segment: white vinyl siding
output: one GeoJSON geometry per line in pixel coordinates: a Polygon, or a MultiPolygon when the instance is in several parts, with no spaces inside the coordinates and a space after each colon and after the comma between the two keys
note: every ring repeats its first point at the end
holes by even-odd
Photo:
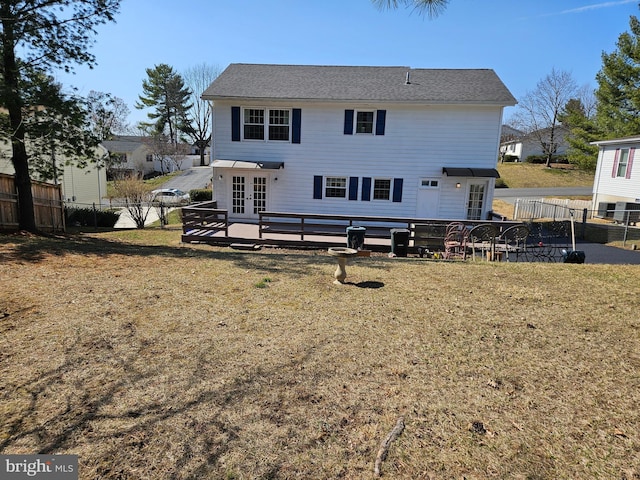
{"type": "MultiPolygon", "coordinates": [[[[214,103],[214,145],[213,158],[220,159],[271,161],[284,162],[284,168],[277,171],[264,171],[279,180],[270,184],[270,210],[288,212],[394,216],[415,216],[417,191],[422,178],[438,180],[441,199],[437,218],[466,218],[466,189],[455,189],[455,183],[462,180],[442,175],[442,166],[488,168],[495,168],[498,153],[502,108],[491,106],[419,106],[390,104],[369,106],[350,105],[354,110],[354,131],[357,111],[386,110],[385,135],[344,135],[345,108],[344,104],[287,102],[286,107],[300,108],[302,112],[301,130],[302,140],[300,144],[284,142],[231,142],[231,106],[238,103],[219,100],[214,103]],[[371,178],[371,201],[347,201],[343,198],[325,198],[323,184],[323,199],[313,199],[314,176],[346,178],[346,196],[348,197],[349,178],[358,177],[360,193],[364,176],[371,178]],[[397,179],[403,179],[402,202],[373,201],[374,179],[397,179]]],[[[216,172],[214,189],[219,208],[229,208],[225,204],[228,186],[224,182],[218,184],[216,172]]],[[[265,104],[265,108],[281,108],[277,102],[265,104]]],[[[491,192],[487,192],[486,204],[492,202],[491,192]]]]}

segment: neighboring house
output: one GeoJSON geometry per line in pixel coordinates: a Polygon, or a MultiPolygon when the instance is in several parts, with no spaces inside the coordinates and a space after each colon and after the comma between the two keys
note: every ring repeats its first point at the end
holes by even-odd
{"type": "MultiPolygon", "coordinates": [[[[139,136],[127,136],[119,135],[100,143],[110,153],[112,174],[121,173],[129,174],[135,173],[147,176],[156,172],[161,173],[169,173],[179,170],[185,170],[200,165],[200,156],[194,152],[195,148],[187,144],[179,144],[180,154],[165,155],[155,154],[152,141],[149,137],[139,136]]],[[[166,151],[170,146],[166,144],[166,151]]]]}
{"type": "Polygon", "coordinates": [[[144,142],[145,137],[138,136],[115,135],[112,139],[101,142],[101,145],[109,152],[110,160],[110,169],[112,174],[119,173],[140,173],[143,175],[147,175],[155,171],[154,164],[154,158],[150,149],[144,142]]]}
{"type": "Polygon", "coordinates": [[[593,142],[599,149],[593,188],[593,209],[598,211],[598,216],[605,217],[612,217],[616,220],[623,222],[627,220],[626,216],[630,215],[629,221],[638,222],[638,214],[625,212],[632,210],[640,210],[640,166],[634,167],[634,158],[640,146],[640,136],[631,137],[593,142]]]}
{"type": "Polygon", "coordinates": [[[525,135],[523,132],[507,125],[502,125],[500,145],[500,157],[502,161],[506,155],[517,157],[519,162],[521,157],[522,144],[519,140],[525,135]]]}
{"type": "MultiPolygon", "coordinates": [[[[98,163],[90,163],[84,168],[80,168],[72,164],[68,165],[64,158],[56,158],[57,169],[61,174],[58,182],[62,187],[62,199],[67,206],[81,208],[91,208],[94,204],[99,207],[103,202],[102,197],[106,196],[107,183],[105,168],[98,168],[98,163]]],[[[10,159],[10,146],[0,147],[2,151],[0,155],[0,173],[4,173],[12,175],[15,173],[13,166],[10,159]]],[[[106,155],[106,151],[101,147],[97,147],[96,159],[99,159],[106,155]]],[[[47,182],[54,183],[52,180],[47,182]]]]}
{"type": "MultiPolygon", "coordinates": [[[[515,135],[511,137],[503,135],[501,142],[500,151],[501,156],[508,155],[517,156],[520,162],[525,162],[529,156],[544,156],[548,153],[543,148],[543,144],[548,145],[551,143],[551,128],[546,128],[525,134],[515,135]]],[[[551,149],[554,156],[565,155],[569,146],[566,137],[571,131],[565,127],[559,124],[554,130],[553,146],[551,149]]],[[[517,130],[511,129],[517,132],[517,130]]]]}
{"type": "Polygon", "coordinates": [[[485,219],[491,209],[500,137],[503,107],[515,105],[515,99],[492,70],[413,69],[406,67],[303,66],[232,64],[203,93],[202,98],[213,102],[213,194],[219,208],[227,209],[232,220],[256,220],[260,211],[269,211],[451,219],[485,219]]]}

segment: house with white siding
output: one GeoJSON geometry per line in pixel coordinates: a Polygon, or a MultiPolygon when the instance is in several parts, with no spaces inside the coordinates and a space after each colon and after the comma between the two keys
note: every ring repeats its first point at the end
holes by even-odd
{"type": "Polygon", "coordinates": [[[518,162],[525,162],[530,156],[545,157],[550,150],[554,157],[566,155],[569,145],[566,138],[571,131],[563,125],[558,125],[553,130],[553,139],[551,133],[551,129],[546,128],[523,134],[517,135],[517,130],[509,128],[513,133],[510,135],[505,135],[503,125],[503,134],[500,149],[501,156],[508,155],[518,157],[518,162]]]}
{"type": "Polygon", "coordinates": [[[620,222],[629,221],[633,223],[640,221],[640,213],[632,213],[640,209],[640,168],[634,166],[634,159],[636,151],[640,148],[640,135],[623,138],[593,142],[599,149],[593,188],[593,210],[597,211],[599,217],[609,217],[620,222]]]}
{"type": "Polygon", "coordinates": [[[212,103],[214,145],[210,153],[213,170],[213,197],[219,208],[228,210],[230,220],[253,221],[261,211],[443,219],[485,219],[491,209],[494,189],[504,107],[515,105],[516,100],[495,73],[489,69],[414,69],[407,67],[376,67],[231,64],[201,95],[212,103]]]}
{"type": "MultiPolygon", "coordinates": [[[[61,185],[62,199],[68,207],[89,208],[102,205],[107,189],[106,171],[101,161],[107,154],[106,150],[99,145],[95,151],[95,158],[85,166],[81,167],[61,156],[56,156],[56,166],[59,177],[56,182],[61,185]]],[[[11,152],[9,144],[4,144],[0,149],[0,173],[14,175],[15,171],[10,158],[11,152]]],[[[36,174],[34,179],[39,180],[36,174]]],[[[46,181],[54,183],[51,179],[46,181]]]]}

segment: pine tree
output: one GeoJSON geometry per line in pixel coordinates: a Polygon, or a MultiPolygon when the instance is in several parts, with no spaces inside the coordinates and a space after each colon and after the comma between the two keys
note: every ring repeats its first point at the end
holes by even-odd
{"type": "Polygon", "coordinates": [[[598,147],[590,143],[602,139],[604,134],[597,124],[593,116],[588,114],[582,101],[578,99],[571,99],[567,104],[560,116],[560,120],[564,126],[570,129],[571,134],[566,137],[569,147],[567,154],[569,162],[586,171],[595,171],[597,161],[598,147]]]}
{"type": "Polygon", "coordinates": [[[190,134],[191,127],[188,117],[188,112],[191,107],[189,100],[191,93],[189,89],[184,85],[184,81],[180,75],[174,71],[172,67],[166,64],[160,64],[146,70],[148,77],[143,83],[143,95],[138,96],[140,101],[135,107],[139,109],[148,108],[154,108],[147,115],[149,119],[155,121],[151,123],[143,123],[142,126],[151,129],[153,134],[167,134],[171,144],[176,145],[180,139],[180,133],[190,134]]]}
{"type": "MultiPolygon", "coordinates": [[[[48,106],[32,102],[42,102],[35,93],[37,85],[54,85],[49,74],[58,67],[70,72],[74,63],[93,66],[96,58],[87,50],[92,43],[92,35],[96,33],[96,26],[113,20],[121,0],[1,0],[0,5],[0,105],[8,113],[0,115],[0,135],[11,145],[13,166],[15,171],[14,181],[18,195],[19,229],[37,232],[33,196],[31,191],[30,158],[34,155],[29,150],[29,120],[36,118],[36,112],[41,112],[48,106]]],[[[68,102],[69,111],[60,110],[61,114],[53,116],[62,122],[74,109],[82,118],[82,113],[68,102]]],[[[69,100],[58,96],[57,100],[51,99],[53,104],[69,100]]],[[[81,150],[83,145],[76,144],[81,150]]],[[[54,93],[55,88],[48,93],[54,93]]]]}
{"type": "Polygon", "coordinates": [[[602,57],[603,65],[596,77],[599,86],[595,94],[598,100],[597,121],[601,129],[606,132],[608,138],[622,137],[640,134],[640,23],[635,16],[630,16],[630,32],[625,32],[620,35],[617,44],[617,50],[609,54],[603,53],[602,57]]]}

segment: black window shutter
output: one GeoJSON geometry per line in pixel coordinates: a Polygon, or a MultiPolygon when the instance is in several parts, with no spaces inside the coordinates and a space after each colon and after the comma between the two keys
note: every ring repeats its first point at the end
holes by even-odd
{"type": "Polygon", "coordinates": [[[321,176],[314,176],[313,194],[313,198],[316,199],[322,199],[322,193],[323,177],[321,176]]]}
{"type": "Polygon", "coordinates": [[[240,128],[240,107],[232,106],[231,109],[232,133],[232,141],[241,141],[240,128]]]}
{"type": "Polygon", "coordinates": [[[347,135],[352,135],[353,133],[354,110],[345,110],[344,125],[344,134],[347,135]]]}
{"type": "Polygon", "coordinates": [[[297,144],[301,143],[301,109],[297,108],[292,109],[292,143],[297,144]]]}
{"type": "Polygon", "coordinates": [[[386,110],[377,110],[376,121],[376,135],[384,135],[385,133],[386,114],[386,110]]]}
{"type": "Polygon", "coordinates": [[[358,186],[359,178],[357,177],[350,177],[349,180],[349,200],[357,200],[358,190],[358,186]]]}
{"type": "Polygon", "coordinates": [[[395,202],[400,202],[402,201],[402,197],[403,179],[401,178],[395,178],[393,182],[393,196],[392,201],[395,202]]]}
{"type": "Polygon", "coordinates": [[[362,182],[362,196],[361,200],[364,201],[370,201],[371,193],[371,177],[363,177],[362,182]]]}

